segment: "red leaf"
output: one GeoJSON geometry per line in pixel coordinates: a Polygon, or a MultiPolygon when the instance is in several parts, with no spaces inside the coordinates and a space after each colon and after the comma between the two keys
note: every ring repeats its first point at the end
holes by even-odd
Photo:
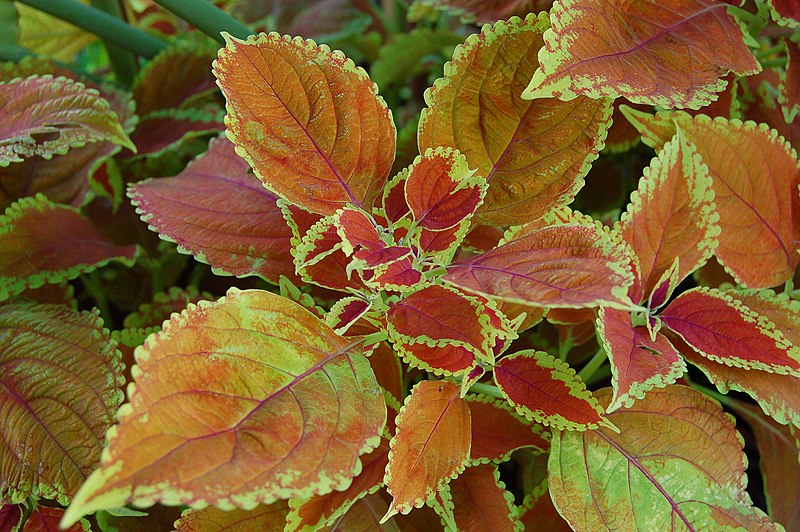
{"type": "Polygon", "coordinates": [[[760,316],[735,297],[715,289],[697,288],[683,293],[670,303],[660,316],[664,324],[679,335],[702,355],[716,362],[738,367],[758,369],[776,373],[800,375],[800,347],[792,345],[790,341],[765,318],[760,316]]]}
{"type": "Polygon", "coordinates": [[[540,306],[578,308],[597,306],[602,304],[627,308],[631,305],[627,292],[634,279],[630,269],[630,260],[626,251],[599,227],[592,225],[565,224],[551,226],[535,230],[494,249],[469,259],[457,262],[448,267],[444,280],[465,290],[506,301],[540,306]]]}
{"type": "Polygon", "coordinates": [[[135,130],[131,136],[131,140],[137,147],[139,155],[149,155],[154,156],[164,150],[189,138],[195,137],[224,130],[223,117],[208,113],[202,113],[192,110],[167,110],[159,112],[155,112],[141,118],[135,130]]]}
{"type": "Polygon", "coordinates": [[[439,374],[461,374],[470,370],[476,364],[476,358],[492,362],[494,358],[493,348],[499,339],[508,339],[515,336],[506,321],[499,317],[492,305],[472,296],[466,296],[453,289],[438,285],[432,285],[412,293],[391,306],[387,315],[387,328],[390,340],[411,365],[439,374]]]}
{"type": "Polygon", "coordinates": [[[634,2],[619,0],[562,0],[555,3],[550,13],[552,29],[545,33],[545,46],[539,53],[540,67],[522,97],[528,98],[554,96],[567,100],[582,94],[594,98],[606,96],[624,97],[633,102],[664,107],[689,107],[696,109],[715,100],[715,93],[726,87],[721,77],[732,71],[742,75],[760,72],[760,66],[743,40],[742,31],[733,16],[727,13],[728,4],[719,0],[673,1],[666,5],[658,0],[641,0],[634,2]]]}
{"type": "Polygon", "coordinates": [[[496,400],[480,395],[471,394],[465,397],[469,404],[472,422],[472,445],[470,455],[471,463],[485,463],[491,461],[504,461],[509,459],[513,451],[523,448],[532,448],[537,452],[545,452],[549,447],[549,434],[542,429],[541,425],[535,424],[516,414],[507,402],[496,400]],[[497,429],[502,426],[502,430],[497,429]]]}
{"type": "Polygon", "coordinates": [[[415,507],[419,507],[451,479],[464,469],[470,453],[470,410],[467,402],[459,398],[459,386],[446,381],[422,381],[415,386],[402,409],[397,421],[397,433],[390,443],[391,448],[385,479],[387,490],[394,498],[384,520],[397,513],[407,513],[415,507]]]}
{"type": "Polygon", "coordinates": [[[610,412],[622,407],[629,407],[634,403],[634,399],[643,399],[646,393],[655,387],[664,387],[677,381],[686,372],[686,366],[678,352],[666,338],[659,333],[653,341],[646,326],[632,327],[631,317],[627,312],[611,309],[600,309],[597,324],[598,336],[609,358],[612,374],[613,397],[606,411],[610,412]]]}
{"type": "Polygon", "coordinates": [[[174,241],[182,248],[222,272],[237,276],[258,275],[276,283],[281,275],[296,279],[290,249],[291,230],[284,221],[275,196],[250,174],[248,164],[235,154],[233,145],[222,136],[210,142],[209,149],[175,177],[151,179],[134,185],[129,189],[129,194],[143,220],[164,238],[174,241]]]}
{"type": "Polygon", "coordinates": [[[482,202],[487,187],[485,179],[469,169],[466,158],[456,150],[441,148],[432,149],[428,147],[423,156],[418,157],[408,169],[408,176],[404,186],[406,201],[417,225],[432,231],[440,231],[449,229],[460,224],[471,216],[482,202]]]}
{"type": "Polygon", "coordinates": [[[372,271],[374,274],[370,277],[365,276],[364,283],[374,289],[379,290],[407,292],[412,291],[423,281],[423,277],[422,273],[413,267],[412,259],[407,257],[402,259],[379,266],[372,271]]]}
{"type": "Polygon", "coordinates": [[[779,25],[791,28],[796,28],[800,27],[800,6],[793,0],[768,0],[771,8],[772,17],[779,25]]]}
{"type": "Polygon", "coordinates": [[[21,532],[49,532],[63,530],[66,532],[83,532],[88,529],[88,522],[83,520],[69,527],[61,528],[60,522],[65,512],[61,509],[42,506],[37,506],[33,511],[26,521],[21,532]]]}
{"type": "Polygon", "coordinates": [[[494,368],[494,379],[499,389],[520,414],[531,420],[559,429],[576,430],[594,429],[601,425],[609,426],[597,401],[586,388],[584,383],[567,364],[541,351],[522,351],[501,359],[494,368]]]}
{"type": "Polygon", "coordinates": [[[0,506],[0,532],[12,532],[16,530],[20,522],[22,514],[20,505],[4,504],[0,506]]]}
{"type": "Polygon", "coordinates": [[[259,178],[280,196],[305,209],[323,214],[331,214],[348,203],[368,208],[379,193],[391,168],[394,157],[396,132],[389,110],[365,72],[341,53],[302,39],[282,38],[276,34],[262,34],[242,41],[226,35],[227,44],[214,63],[214,72],[228,102],[228,135],[251,165],[259,178]]]}
{"type": "Polygon", "coordinates": [[[521,509],[519,518],[523,525],[525,530],[531,532],[571,532],[573,530],[560,514],[553,504],[551,497],[545,486],[545,491],[534,498],[526,498],[525,503],[521,509]]]}
{"type": "Polygon", "coordinates": [[[138,255],[138,248],[134,246],[118,246],[96,228],[74,208],[51,203],[40,194],[33,198],[28,196],[11,205],[0,219],[0,301],[22,292],[27,288],[37,288],[46,283],[55,283],[76,278],[81,274],[95,269],[113,261],[119,261],[129,266],[134,263],[138,255]]]}
{"type": "MultiPolygon", "coordinates": [[[[797,115],[800,113],[800,46],[791,41],[785,40],[784,42],[787,48],[788,60],[785,70],[781,75],[780,82],[780,93],[779,100],[783,109],[783,115],[787,123],[792,123],[797,115]]],[[[798,8],[798,25],[800,28],[800,8],[798,8]]]]}

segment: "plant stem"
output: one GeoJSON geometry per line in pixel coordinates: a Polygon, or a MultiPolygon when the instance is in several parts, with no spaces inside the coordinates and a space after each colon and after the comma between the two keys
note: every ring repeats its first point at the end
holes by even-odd
{"type": "Polygon", "coordinates": [[[193,25],[222,44],[226,41],[221,37],[221,32],[225,31],[238,38],[243,39],[255,33],[245,25],[227,13],[206,0],[155,0],[155,2],[193,25]]]}
{"type": "Polygon", "coordinates": [[[709,388],[696,383],[691,383],[691,387],[711,397],[724,405],[730,405],[730,399],[729,397],[709,388]]]}
{"type": "Polygon", "coordinates": [[[165,42],[145,32],[133,27],[110,15],[100,10],[80,3],[75,0],[18,0],[25,4],[82,28],[122,47],[150,59],[167,46],[165,42]]]}
{"type": "MultiPolygon", "coordinates": [[[[115,44],[107,39],[104,39],[104,44],[108,54],[110,62],[115,74],[117,82],[127,87],[131,87],[137,71],[138,67],[134,54],[128,50],[115,44]]],[[[119,3],[115,0],[91,0],[92,6],[118,19],[123,20],[123,15],[120,9],[119,3]]]]}
{"type": "Polygon", "coordinates": [[[786,49],[783,43],[780,43],[769,48],[761,50],[757,50],[754,54],[756,58],[760,61],[765,58],[771,55],[782,52],[786,49]]]}
{"type": "Polygon", "coordinates": [[[780,58],[772,59],[761,61],[759,62],[764,69],[769,68],[780,66],[785,66],[788,60],[785,56],[780,58]]]}
{"type": "Polygon", "coordinates": [[[610,364],[603,363],[599,369],[585,381],[586,386],[590,386],[600,381],[610,377],[612,375],[611,370],[610,364]]]}
{"type": "Polygon", "coordinates": [[[585,366],[578,372],[577,376],[582,379],[585,383],[591,379],[594,374],[606,360],[607,356],[602,346],[593,356],[585,366]]]}
{"type": "Polygon", "coordinates": [[[495,386],[490,384],[482,383],[474,383],[470,388],[470,392],[480,393],[492,397],[505,400],[506,398],[499,389],[495,386]]]}
{"type": "Polygon", "coordinates": [[[3,61],[19,62],[25,57],[37,55],[28,49],[18,45],[12,46],[0,46],[0,60],[3,61]]]}

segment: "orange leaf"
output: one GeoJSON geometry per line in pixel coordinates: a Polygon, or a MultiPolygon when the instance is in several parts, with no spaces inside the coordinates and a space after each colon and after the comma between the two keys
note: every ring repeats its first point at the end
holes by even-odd
{"type": "Polygon", "coordinates": [[[653,387],[664,387],[675,382],[686,372],[686,366],[678,352],[667,339],[659,333],[653,341],[646,327],[641,326],[633,327],[629,313],[612,309],[600,309],[597,321],[597,334],[609,358],[611,369],[614,394],[607,411],[611,412],[623,406],[629,407],[634,403],[634,399],[642,399],[653,387]]]}
{"type": "Polygon", "coordinates": [[[362,470],[345,491],[335,491],[328,494],[309,498],[294,498],[290,500],[290,511],[287,517],[286,531],[303,530],[318,530],[331,525],[345,515],[356,502],[368,495],[376,492],[383,483],[384,472],[388,462],[389,444],[383,439],[380,446],[362,458],[362,470]]]}
{"type": "MultiPolygon", "coordinates": [[[[683,385],[653,390],[632,409],[621,409],[608,416],[621,431],[617,434],[603,428],[584,432],[554,432],[548,465],[550,494],[560,514],[577,530],[594,530],[606,527],[625,530],[721,530],[725,529],[770,530],[776,529],[761,511],[754,507],[746,490],[746,459],[742,450],[743,442],[732,421],[732,417],[724,413],[719,404],[696,391],[683,385]]],[[[610,400],[611,390],[607,388],[598,392],[598,398],[604,402],[610,400]]]]}
{"type": "Polygon", "coordinates": [[[670,269],[675,259],[679,258],[676,283],[683,279],[708,260],[716,247],[719,231],[713,198],[712,183],[708,175],[708,169],[699,156],[694,145],[688,142],[682,133],[678,132],[658,153],[644,173],[626,211],[622,216],[618,229],[638,257],[638,271],[644,297],[649,296],[662,276],[670,269]]]}
{"type": "Polygon", "coordinates": [[[491,461],[504,461],[509,459],[513,451],[523,448],[531,448],[536,452],[545,452],[549,447],[549,434],[538,424],[532,423],[514,412],[508,402],[494,399],[481,395],[469,394],[465,398],[469,404],[472,422],[472,430],[470,459],[472,463],[485,463],[491,461]],[[502,430],[497,429],[502,426],[502,430]]]}
{"type": "Polygon", "coordinates": [[[494,380],[501,392],[517,410],[522,415],[531,420],[559,429],[583,431],[608,424],[597,401],[582,381],[568,365],[544,352],[528,350],[519,352],[502,358],[494,368],[494,380]]]}
{"type": "Polygon", "coordinates": [[[245,532],[255,530],[283,530],[289,510],[287,502],[282,500],[266,505],[260,505],[251,510],[235,509],[231,511],[225,511],[215,507],[211,507],[200,510],[186,510],[175,524],[176,532],[245,532]]]}
{"type": "Polygon", "coordinates": [[[474,532],[514,532],[519,528],[512,494],[505,490],[505,485],[500,481],[497,466],[488,464],[469,467],[442,490],[441,497],[446,512],[451,512],[458,530],[474,532]]]}
{"type": "Polygon", "coordinates": [[[365,208],[371,207],[374,199],[380,192],[394,161],[396,131],[389,110],[364,71],[338,51],[331,52],[327,46],[317,46],[313,41],[279,36],[273,33],[252,36],[244,42],[225,34],[227,44],[214,63],[214,72],[228,102],[228,135],[253,168],[257,176],[272,190],[292,203],[310,211],[328,215],[349,203],[365,208]]]}
{"type": "Polygon", "coordinates": [[[443,280],[464,290],[510,302],[551,307],[581,308],[604,305],[628,308],[632,305],[627,295],[628,289],[634,280],[630,267],[630,259],[626,250],[598,225],[568,223],[535,229],[492,250],[468,259],[450,264],[443,280]]]}
{"type": "Polygon", "coordinates": [[[360,469],[359,455],[375,448],[387,416],[383,396],[360,346],[363,341],[341,338],[305,308],[282,297],[260,290],[242,291],[231,289],[227,296],[214,303],[200,302],[170,319],[135,352],[137,364],[132,371],[136,384],[129,390],[130,402],[120,409],[119,424],[110,431],[101,467],[91,475],[73,500],[63,523],[72,524],[82,514],[131,502],[143,507],[158,501],[201,508],[211,504],[223,509],[250,508],[282,498],[322,494],[345,488],[360,469]]]}
{"type": "Polygon", "coordinates": [[[596,98],[605,96],[624,97],[635,103],[656,105],[667,108],[680,107],[698,108],[716,100],[715,93],[725,88],[724,75],[732,71],[743,76],[760,72],[760,66],[743,40],[742,30],[733,16],[727,13],[728,3],[718,0],[677,1],[641,0],[634,2],[622,0],[560,0],[555,3],[550,13],[552,28],[545,33],[545,45],[539,53],[540,66],[522,97],[528,98],[554,96],[568,100],[580,95],[596,98]]]}
{"type": "Polygon", "coordinates": [[[387,490],[394,498],[384,520],[398,512],[406,514],[414,508],[419,507],[443,486],[464,469],[470,454],[470,412],[468,403],[459,397],[459,386],[447,381],[422,381],[416,385],[407,399],[397,419],[397,432],[390,442],[391,449],[385,479],[387,490]]]}
{"type": "Polygon", "coordinates": [[[115,421],[115,414],[122,400],[121,386],[124,382],[120,355],[98,316],[92,313],[74,311],[63,305],[8,304],[0,307],[0,413],[0,432],[3,443],[0,447],[0,501],[21,502],[31,497],[53,498],[65,505],[91,472],[99,465],[105,434],[115,421]]]}
{"type": "Polygon", "coordinates": [[[583,179],[603,145],[611,114],[611,100],[582,98],[567,102],[543,98],[534,102],[523,100],[519,96],[538,65],[536,53],[543,44],[542,35],[548,25],[546,14],[530,15],[523,21],[516,17],[484,27],[480,35],[474,35],[456,49],[453,58],[445,67],[445,76],[424,94],[428,108],[423,111],[419,125],[419,150],[440,146],[451,146],[461,151],[490,185],[485,201],[476,214],[481,223],[495,225],[518,225],[538,218],[552,208],[570,202],[583,184],[583,179]]]}
{"type": "Polygon", "coordinates": [[[281,275],[296,279],[290,249],[291,230],[285,223],[275,195],[265,189],[259,181],[249,173],[249,165],[234,152],[234,146],[222,136],[211,141],[207,151],[175,177],[150,179],[130,187],[129,195],[144,221],[164,238],[174,242],[200,260],[225,273],[238,276],[258,275],[276,284],[281,275]]]}

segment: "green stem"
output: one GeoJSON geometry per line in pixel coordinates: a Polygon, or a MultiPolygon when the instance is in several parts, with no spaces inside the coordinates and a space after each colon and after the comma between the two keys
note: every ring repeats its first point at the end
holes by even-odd
{"type": "Polygon", "coordinates": [[[691,387],[711,397],[724,405],[730,405],[730,399],[729,397],[709,388],[696,383],[691,383],[691,387]]]}
{"type": "Polygon", "coordinates": [[[18,62],[27,57],[36,55],[35,53],[19,45],[14,45],[10,46],[0,46],[0,61],[18,62]]]}
{"type": "MultiPolygon", "coordinates": [[[[136,74],[138,70],[138,66],[134,54],[128,50],[104,38],[103,42],[108,54],[109,60],[114,71],[117,82],[127,87],[131,87],[136,74]]],[[[123,15],[119,3],[115,0],[91,0],[92,6],[120,20],[124,20],[123,15]]]]}
{"type": "Polygon", "coordinates": [[[89,294],[94,300],[104,322],[104,326],[109,329],[114,329],[113,316],[102,282],[96,270],[81,276],[80,278],[85,288],[89,294]]]}
{"type": "Polygon", "coordinates": [[[760,61],[765,58],[776,53],[780,53],[785,51],[785,47],[782,42],[769,48],[761,50],[758,50],[754,52],[755,57],[760,61]]]}
{"type": "Polygon", "coordinates": [[[781,66],[785,66],[788,60],[789,59],[785,57],[780,57],[782,58],[771,59],[763,61],[759,61],[763,69],[781,66]]]}
{"type": "Polygon", "coordinates": [[[221,32],[225,31],[238,38],[243,39],[254,33],[251,29],[227,13],[206,0],[155,0],[155,2],[193,25],[222,44],[226,41],[221,37],[221,32]]]}
{"type": "Polygon", "coordinates": [[[604,380],[608,378],[612,375],[611,368],[610,364],[606,364],[604,363],[598,370],[585,381],[586,387],[593,385],[598,382],[604,380]]]}
{"type": "Polygon", "coordinates": [[[131,26],[114,17],[95,8],[82,4],[75,0],[18,0],[22,3],[68,22],[96,35],[145,57],[151,58],[166,47],[166,43],[159,39],[145,32],[131,26]]]}
{"type": "Polygon", "coordinates": [[[607,356],[603,348],[600,348],[592,357],[582,369],[578,372],[577,376],[582,379],[585,383],[588,382],[595,373],[607,359],[607,356]]]}
{"type": "Polygon", "coordinates": [[[490,384],[482,383],[474,383],[470,388],[470,392],[480,393],[488,396],[505,400],[506,398],[499,389],[495,386],[490,384]]]}

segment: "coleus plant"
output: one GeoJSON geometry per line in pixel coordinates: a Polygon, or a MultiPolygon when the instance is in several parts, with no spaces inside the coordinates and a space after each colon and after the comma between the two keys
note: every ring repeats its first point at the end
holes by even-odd
{"type": "MultiPolygon", "coordinates": [[[[232,288],[220,299],[193,290],[172,290],[132,314],[112,337],[97,314],[19,299],[47,282],[54,287],[111,261],[131,266],[142,250],[107,238],[77,209],[39,195],[12,202],[1,221],[2,296],[0,360],[14,370],[1,377],[8,446],[0,449],[0,524],[36,526],[36,520],[78,527],[87,514],[122,516],[155,503],[185,506],[177,530],[419,528],[506,530],[569,526],[575,529],[778,529],[790,513],[776,481],[782,466],[769,462],[770,517],[754,506],[747,492],[742,438],[715,398],[749,422],[764,450],[781,445],[782,460],[798,469],[793,429],[799,425],[800,311],[791,282],[798,262],[800,165],[791,144],[769,125],[702,114],[722,90],[736,91],[761,70],[735,17],[758,16],[716,1],[627,3],[615,0],[562,0],[546,12],[491,23],[457,47],[441,78],[428,89],[417,129],[418,157],[394,174],[397,133],[391,112],[364,70],[323,44],[270,32],[242,40],[229,35],[212,68],[227,104],[226,135],[212,139],[206,151],[175,176],[131,183],[127,194],[150,229],[224,275],[261,277],[279,286],[278,290],[232,288]],[[610,134],[613,116],[622,114],[656,152],[619,220],[592,217],[569,207],[610,134]],[[530,332],[547,316],[552,323],[587,324],[597,331],[599,349],[579,372],[530,332]],[[519,507],[501,479],[498,466],[517,452],[527,457],[528,489],[519,507]],[[687,359],[724,393],[733,389],[749,394],[762,408],[688,385],[687,359]],[[684,288],[687,277],[710,272],[712,256],[732,279],[731,287],[684,288]],[[608,359],[611,387],[590,391],[597,369],[608,359]],[[126,378],[117,344],[136,349],[126,378]],[[52,497],[67,510],[20,502],[52,497]],[[119,391],[127,377],[127,402],[119,391]]],[[[157,153],[189,132],[207,132],[216,118],[207,109],[171,110],[209,91],[202,81],[161,108],[157,88],[133,90],[143,121],[126,126],[101,93],[66,77],[29,76],[0,85],[26,105],[2,107],[0,161],[12,168],[34,157],[54,159],[94,145],[157,153]]],[[[787,42],[789,62],[776,87],[786,129],[797,114],[794,44],[787,42]]],[[[525,2],[492,2],[476,18],[527,13],[525,2]]],[[[791,8],[776,2],[758,8],[791,28],[791,8]]],[[[481,10],[475,2],[434,2],[460,11],[481,10]]],[[[168,69],[169,58],[151,68],[168,69]]]]}

